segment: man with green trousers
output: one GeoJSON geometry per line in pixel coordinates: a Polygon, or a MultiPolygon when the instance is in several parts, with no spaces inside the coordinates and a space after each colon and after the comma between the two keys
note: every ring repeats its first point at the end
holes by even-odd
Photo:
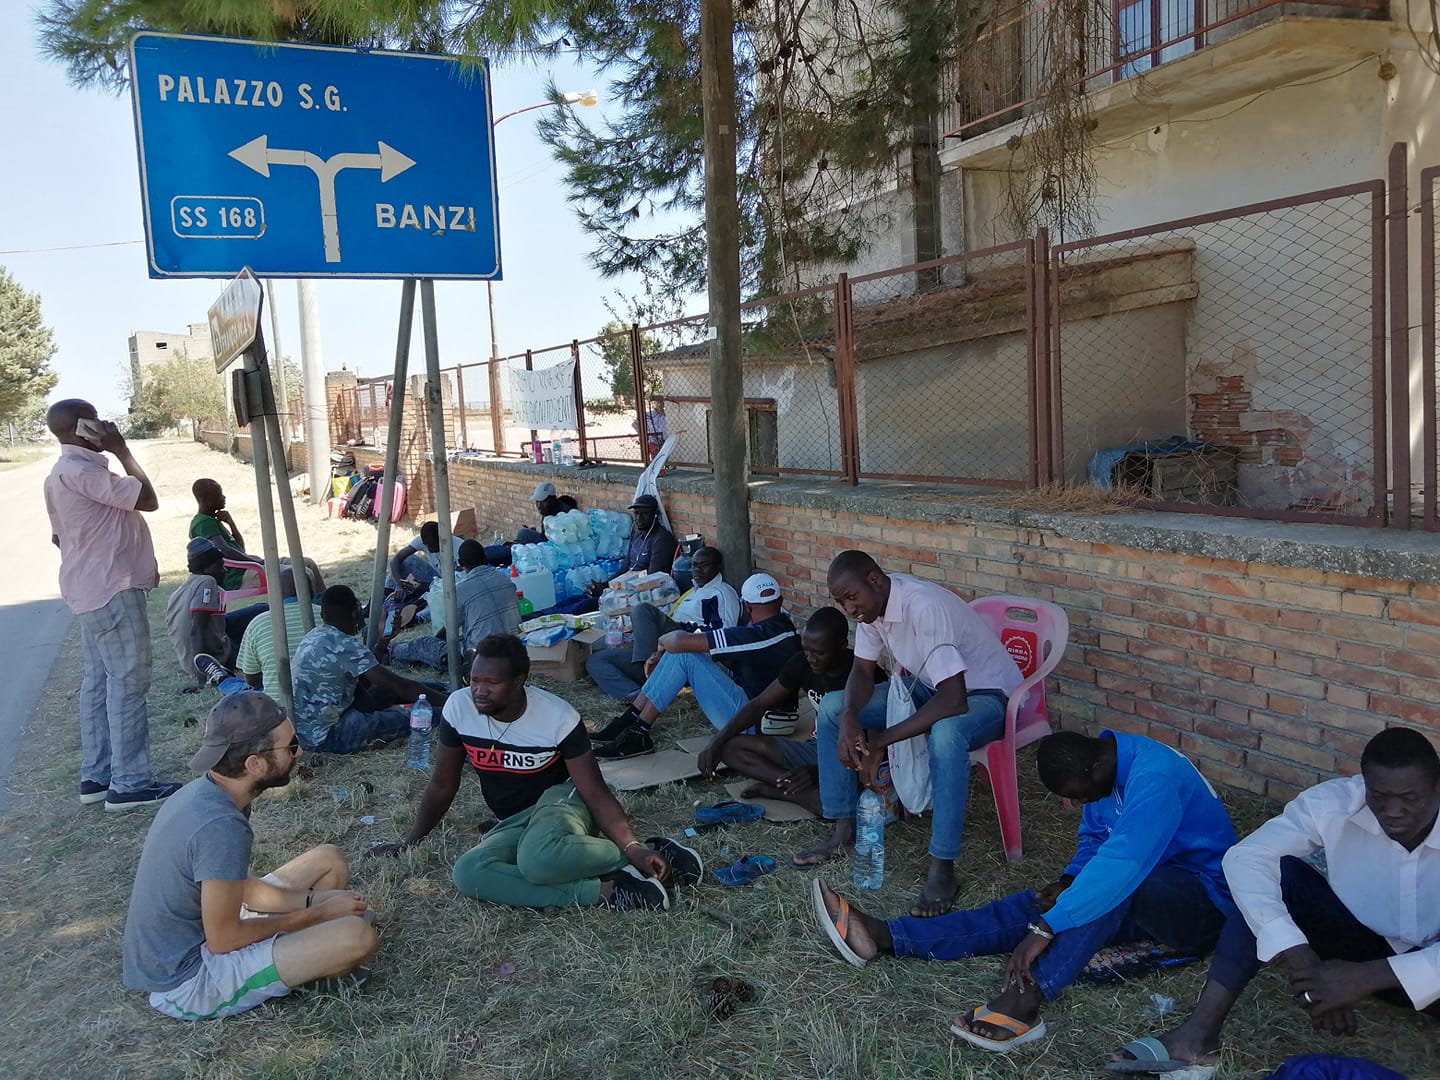
{"type": "Polygon", "coordinates": [[[424,839],[442,820],[455,797],[467,759],[479,777],[483,797],[500,822],[457,861],[452,874],[457,888],[469,897],[515,907],[604,906],[621,910],[667,909],[670,901],[664,883],[695,884],[704,870],[696,852],[668,838],[640,840],[600,773],[584,724],[575,709],[552,693],[526,685],[530,659],[520,639],[497,633],[480,641],[470,673],[469,692],[452,692],[439,721],[433,769],[412,828],[403,841],[374,846],[371,855],[395,855],[424,839]]]}

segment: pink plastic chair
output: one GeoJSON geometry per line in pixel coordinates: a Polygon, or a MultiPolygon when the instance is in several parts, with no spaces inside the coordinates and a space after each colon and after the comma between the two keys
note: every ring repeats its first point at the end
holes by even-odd
{"type": "Polygon", "coordinates": [[[267,580],[264,565],[236,560],[225,559],[224,564],[227,569],[239,569],[257,572],[258,582],[257,587],[232,590],[222,590],[223,600],[227,605],[232,601],[240,599],[268,595],[267,580]]]}
{"type": "Polygon", "coordinates": [[[989,622],[1021,670],[1024,680],[1009,699],[1003,736],[971,754],[972,763],[983,766],[993,790],[1007,862],[1017,862],[1023,858],[1016,758],[1016,751],[1052,732],[1046,709],[1044,680],[1062,658],[1068,639],[1068,619],[1062,608],[1050,602],[1009,595],[978,597],[970,606],[989,622]]]}

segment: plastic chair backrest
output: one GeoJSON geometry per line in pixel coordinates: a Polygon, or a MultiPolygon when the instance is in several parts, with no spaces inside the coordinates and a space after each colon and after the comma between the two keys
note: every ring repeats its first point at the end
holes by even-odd
{"type": "Polygon", "coordinates": [[[264,565],[236,560],[225,559],[224,564],[227,569],[238,569],[246,571],[255,571],[258,579],[257,586],[253,588],[243,588],[235,590],[222,590],[225,603],[238,599],[268,595],[268,585],[264,565]]]}
{"type": "Polygon", "coordinates": [[[1038,721],[1048,721],[1045,707],[1044,678],[1055,669],[1063,656],[1068,639],[1068,619],[1062,607],[1047,601],[1011,595],[982,596],[971,602],[971,607],[988,621],[1020,669],[1027,685],[1016,711],[1016,729],[1038,721]]]}

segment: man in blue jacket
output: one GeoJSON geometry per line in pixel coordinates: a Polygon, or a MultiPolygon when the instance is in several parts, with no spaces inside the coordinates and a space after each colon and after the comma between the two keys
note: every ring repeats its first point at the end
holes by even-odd
{"type": "Polygon", "coordinates": [[[976,1006],[951,1024],[951,1033],[980,1048],[1001,1053],[1037,1040],[1047,1033],[1040,1009],[1074,980],[1098,950],[1115,943],[1149,938],[1191,955],[1209,952],[1234,908],[1221,866],[1224,852],[1237,841],[1234,829],[1215,792],[1190,761],[1171,748],[1144,737],[1104,732],[1097,738],[1061,731],[1038,743],[1037,767],[1042,783],[1056,795],[1085,802],[1076,854],[1059,879],[1039,890],[1017,893],[979,908],[922,920],[903,916],[887,922],[862,913],[817,879],[813,893],[816,916],[831,942],[850,963],[860,966],[881,953],[940,960],[1009,953],[1000,993],[987,1004],[976,1006]]]}

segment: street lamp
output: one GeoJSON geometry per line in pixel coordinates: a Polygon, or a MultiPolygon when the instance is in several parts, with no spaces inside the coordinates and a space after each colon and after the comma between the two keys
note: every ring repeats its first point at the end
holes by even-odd
{"type": "MultiPolygon", "coordinates": [[[[491,343],[491,362],[489,366],[489,382],[494,450],[497,455],[503,453],[504,435],[503,406],[498,365],[498,340],[496,328],[493,286],[493,280],[487,280],[487,298],[491,343]]],[[[566,92],[557,100],[542,102],[511,111],[495,119],[492,124],[492,130],[505,120],[526,112],[559,105],[590,107],[599,104],[599,94],[594,88],[581,91],[566,92]]]]}

